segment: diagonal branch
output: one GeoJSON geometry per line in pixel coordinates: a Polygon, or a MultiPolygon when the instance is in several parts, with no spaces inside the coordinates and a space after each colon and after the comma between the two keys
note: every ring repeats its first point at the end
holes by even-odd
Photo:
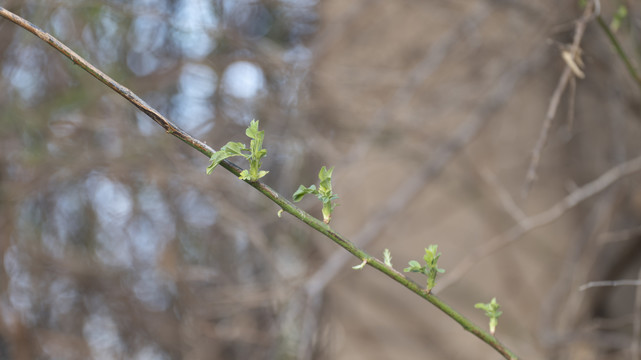
{"type": "MultiPolygon", "coordinates": [[[[507,359],[517,359],[516,355],[497,340],[494,336],[483,330],[438,298],[396,270],[386,265],[378,259],[366,253],[349,240],[336,232],[327,225],[296,206],[284,197],[266,185],[258,181],[251,181],[245,180],[245,182],[253,187],[286,211],[327,237],[370,266],[378,270],[429,302],[445,313],[468,331],[492,347],[507,359]]],[[[194,138],[167,119],[156,110],[152,108],[130,90],[109,77],[52,36],[24,19],[0,6],[0,15],[27,30],[52,46],[90,74],[125,98],[150,117],[170,134],[175,136],[203,154],[210,157],[215,151],[203,142],[194,138]]],[[[224,161],[219,164],[238,177],[242,169],[229,161],[224,161]]]]}
{"type": "Polygon", "coordinates": [[[632,63],[614,34],[604,20],[600,14],[596,19],[598,24],[605,33],[617,53],[619,57],[624,63],[629,74],[638,87],[641,89],[641,78],[632,63]]]}

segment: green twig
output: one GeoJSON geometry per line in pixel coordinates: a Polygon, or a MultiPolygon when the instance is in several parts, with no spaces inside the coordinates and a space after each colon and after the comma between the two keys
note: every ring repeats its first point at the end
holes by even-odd
{"type": "Polygon", "coordinates": [[[617,53],[620,58],[624,63],[630,75],[633,79],[637,85],[641,90],[641,78],[634,67],[614,34],[601,15],[597,16],[597,21],[599,25],[606,35],[614,47],[617,53]]]}
{"type": "MultiPolygon", "coordinates": [[[[361,260],[365,262],[431,303],[457,322],[466,330],[470,332],[488,344],[507,359],[517,359],[516,355],[498,341],[495,337],[483,330],[435,296],[426,291],[414,282],[376,258],[366,253],[349,240],[336,232],[325,223],[317,219],[299,208],[268,186],[258,181],[243,180],[263,194],[286,211],[327,237],[361,260]]],[[[118,83],[96,68],[52,36],[20,17],[0,7],[0,15],[27,30],[52,46],[90,74],[125,98],[155,121],[169,133],[175,136],[203,154],[210,157],[214,154],[214,150],[203,142],[194,138],[167,119],[157,111],[152,108],[130,90],[118,83]]],[[[243,169],[225,159],[220,165],[235,175],[240,176],[243,169]]]]}

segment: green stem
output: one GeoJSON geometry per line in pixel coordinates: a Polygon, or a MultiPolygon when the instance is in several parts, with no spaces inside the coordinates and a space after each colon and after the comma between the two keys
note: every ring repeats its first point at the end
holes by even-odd
{"type": "Polygon", "coordinates": [[[607,36],[610,41],[614,47],[618,55],[624,63],[629,73],[637,85],[641,90],[641,79],[629,59],[616,37],[602,17],[597,15],[597,21],[600,26],[607,36]]]}
{"type": "Polygon", "coordinates": [[[332,207],[331,201],[326,201],[328,202],[323,202],[322,213],[325,224],[326,222],[328,225],[331,219],[332,207]]]}
{"type": "MultiPolygon", "coordinates": [[[[323,222],[315,218],[295,205],[268,186],[258,181],[244,181],[249,184],[283,209],[330,239],[361,260],[366,261],[369,265],[378,270],[431,303],[457,322],[466,330],[470,332],[488,344],[507,359],[517,359],[517,356],[504,346],[493,336],[483,330],[435,296],[426,291],[420,286],[397,271],[362,250],[349,240],[336,232],[323,222]]],[[[125,98],[151,118],[168,132],[186,143],[193,148],[209,157],[214,153],[213,149],[203,142],[194,138],[171,122],[147,104],[130,90],[118,83],[96,68],[52,36],[20,17],[0,7],[0,15],[29,31],[48,43],[90,74],[125,98]]],[[[239,177],[242,169],[229,161],[225,160],[219,164],[235,175],[239,177]]]]}

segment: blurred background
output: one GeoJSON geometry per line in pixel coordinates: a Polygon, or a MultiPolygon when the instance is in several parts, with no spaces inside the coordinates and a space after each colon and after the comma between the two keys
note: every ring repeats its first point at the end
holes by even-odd
{"type": "MultiPolygon", "coordinates": [[[[316,183],[320,166],[335,166],[333,184],[340,197],[331,226],[379,258],[387,247],[397,270],[422,257],[426,246],[438,243],[444,269],[437,295],[484,328],[488,320],[473,305],[496,297],[503,309],[496,336],[523,358],[574,359],[637,359],[641,328],[641,299],[635,286],[578,289],[589,281],[638,279],[641,262],[641,176],[637,173],[623,178],[582,202],[532,226],[532,219],[615,166],[641,155],[641,92],[595,20],[588,22],[581,44],[585,79],[570,80],[561,99],[529,193],[524,197],[526,173],[552,97],[565,67],[561,51],[572,42],[576,22],[584,11],[579,0],[382,1],[298,0],[8,0],[1,5],[41,27],[138,95],[192,135],[217,149],[228,141],[249,142],[243,133],[252,118],[266,131],[265,183],[289,198],[299,185],[316,183]]],[[[130,104],[39,39],[5,19],[0,23],[0,359],[494,359],[500,356],[437,309],[373,269],[351,270],[359,261],[287,214],[277,218],[278,207],[221,167],[205,176],[208,159],[168,134],[130,104]]],[[[621,5],[628,11],[616,33],[635,67],[640,62],[641,6],[634,1],[603,1],[600,12],[608,23],[621,5]]],[[[320,204],[312,198],[300,202],[303,208],[320,218],[320,204]]]]}

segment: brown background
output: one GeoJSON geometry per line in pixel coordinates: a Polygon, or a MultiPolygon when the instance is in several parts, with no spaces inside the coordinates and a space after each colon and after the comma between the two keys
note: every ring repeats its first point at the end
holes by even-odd
{"type": "MultiPolygon", "coordinates": [[[[444,269],[438,296],[478,324],[487,324],[482,312],[472,306],[496,296],[503,310],[496,336],[523,358],[578,359],[628,359],[634,355],[633,335],[638,309],[634,286],[578,291],[579,286],[593,280],[637,279],[639,270],[640,175],[633,174],[475,263],[461,278],[453,279],[465,258],[518,224],[518,217],[536,215],[616,165],[640,155],[639,90],[595,21],[589,21],[581,45],[586,76],[563,95],[538,168],[538,177],[527,197],[521,195],[530,159],[553,94],[564,67],[560,47],[571,43],[575,26],[583,11],[575,1],[297,1],[202,2],[200,11],[218,19],[216,25],[189,30],[180,16],[183,1],[10,1],[4,6],[48,31],[216,149],[230,140],[245,141],[244,129],[254,116],[266,131],[265,182],[287,197],[301,184],[312,184],[321,165],[335,166],[333,184],[340,197],[331,226],[349,238],[366,239],[366,250],[377,257],[390,248],[396,270],[421,257],[426,246],[438,243],[444,269]],[[179,106],[180,76],[194,63],[216,73],[210,113],[191,113],[179,106]],[[266,85],[254,98],[238,98],[228,93],[221,78],[230,64],[243,59],[262,69],[266,85]],[[216,46],[196,59],[185,48],[189,31],[204,33],[216,46]],[[135,65],[162,64],[145,74],[135,65]],[[519,210],[504,205],[511,198],[519,210]]],[[[429,304],[371,268],[352,270],[358,259],[335,257],[342,249],[287,215],[277,218],[277,207],[221,168],[205,177],[206,158],[154,127],[127,103],[32,35],[3,19],[0,23],[0,221],[3,258],[0,335],[1,358],[244,359],[390,359],[413,358],[441,359],[500,358],[494,351],[429,304]]],[[[638,63],[640,7],[621,0],[630,13],[617,34],[634,64],[638,63]]],[[[320,205],[310,197],[300,204],[318,217],[320,205]]],[[[617,4],[603,4],[602,15],[609,22],[617,4]]]]}

